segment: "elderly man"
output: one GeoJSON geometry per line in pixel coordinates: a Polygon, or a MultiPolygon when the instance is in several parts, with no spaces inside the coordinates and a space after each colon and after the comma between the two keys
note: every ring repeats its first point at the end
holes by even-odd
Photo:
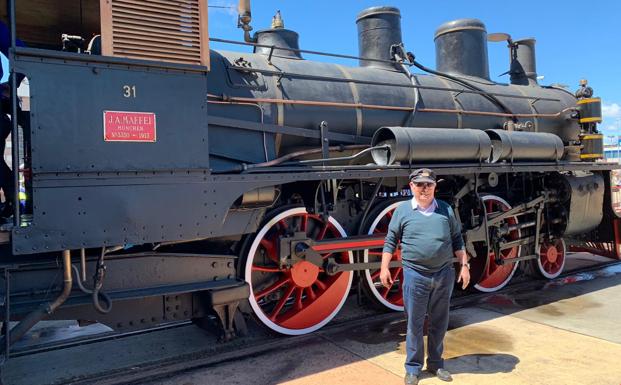
{"type": "Polygon", "coordinates": [[[405,367],[406,371],[405,385],[417,385],[424,359],[424,349],[423,330],[426,313],[429,315],[427,370],[443,381],[451,381],[452,377],[444,367],[444,362],[442,358],[444,337],[448,327],[449,305],[455,278],[455,272],[452,261],[454,254],[458,259],[460,264],[459,281],[465,289],[470,279],[468,259],[461,234],[461,226],[449,204],[435,198],[436,178],[435,173],[429,169],[418,169],[411,173],[409,185],[413,194],[413,200],[405,202],[396,208],[390,223],[383,251],[380,278],[383,285],[389,287],[393,284],[388,265],[399,242],[401,247],[404,281],[402,285],[405,311],[407,316],[406,357],[405,367]]]}

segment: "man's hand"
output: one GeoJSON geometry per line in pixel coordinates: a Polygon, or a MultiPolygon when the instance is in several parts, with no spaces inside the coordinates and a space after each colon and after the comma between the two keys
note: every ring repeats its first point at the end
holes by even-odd
{"type": "Polygon", "coordinates": [[[458,283],[462,282],[462,289],[466,289],[466,288],[470,282],[470,272],[468,267],[466,266],[462,266],[460,270],[459,276],[457,280],[458,283]]]}
{"type": "Polygon", "coordinates": [[[388,288],[392,287],[393,283],[393,280],[391,276],[390,272],[388,268],[381,268],[380,273],[380,278],[381,282],[384,287],[388,288]]]}

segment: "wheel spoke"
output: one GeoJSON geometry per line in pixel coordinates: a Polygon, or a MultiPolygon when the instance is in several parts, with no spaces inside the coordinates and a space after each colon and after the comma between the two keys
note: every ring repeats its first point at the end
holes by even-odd
{"type": "Polygon", "coordinates": [[[318,241],[323,240],[327,232],[329,225],[327,222],[321,229],[318,235],[317,236],[316,240],[318,241]]]}
{"type": "Polygon", "coordinates": [[[297,288],[295,295],[295,307],[297,310],[301,310],[303,308],[302,299],[304,288],[297,288]]]}
{"type": "Polygon", "coordinates": [[[308,215],[304,215],[303,214],[302,219],[300,226],[300,231],[302,232],[306,232],[308,223],[308,215]]]}
{"type": "Polygon", "coordinates": [[[276,243],[275,236],[273,236],[272,239],[265,238],[261,239],[260,244],[265,250],[266,255],[273,261],[277,263],[279,262],[279,258],[278,256],[276,243]]]}
{"type": "Polygon", "coordinates": [[[381,275],[381,270],[378,270],[372,274],[371,273],[371,278],[374,282],[378,277],[379,279],[380,273],[381,275]]]}
{"type": "Polygon", "coordinates": [[[489,255],[488,261],[484,275],[484,279],[485,278],[489,277],[492,273],[493,267],[495,264],[495,256],[494,252],[490,252],[489,255]]]}
{"type": "Polygon", "coordinates": [[[312,290],[312,286],[310,286],[306,288],[306,292],[309,300],[312,301],[314,301],[317,297],[313,289],[312,290]]]}
{"type": "Polygon", "coordinates": [[[255,298],[257,301],[262,298],[272,293],[280,288],[286,284],[290,283],[291,279],[287,277],[283,277],[278,281],[267,288],[255,294],[255,298]]]}
{"type": "Polygon", "coordinates": [[[325,291],[327,289],[327,285],[320,280],[319,279],[314,282],[314,283],[321,291],[325,291]]]}
{"type": "Polygon", "coordinates": [[[382,292],[382,294],[381,294],[384,299],[387,299],[391,288],[392,288],[392,285],[389,286],[391,287],[385,288],[387,287],[383,287],[382,292]]]}
{"type": "Polygon", "coordinates": [[[282,271],[277,267],[261,266],[256,265],[252,265],[252,271],[268,272],[273,273],[277,273],[282,271]]]}
{"type": "Polygon", "coordinates": [[[391,278],[392,282],[388,288],[385,287],[383,290],[382,295],[383,298],[387,299],[390,292],[396,281],[397,276],[398,276],[401,269],[402,268],[397,268],[394,273],[391,273],[391,278]]]}
{"type": "Polygon", "coordinates": [[[285,304],[288,299],[296,288],[293,284],[292,284],[283,296],[279,301],[273,310],[269,317],[270,319],[271,320],[275,322],[276,318],[281,311],[285,304]]]}
{"type": "Polygon", "coordinates": [[[286,229],[287,230],[289,226],[286,221],[285,219],[281,219],[278,223],[282,231],[282,233],[286,233],[286,229]]]}
{"type": "Polygon", "coordinates": [[[397,281],[397,279],[401,273],[402,272],[402,268],[400,267],[398,267],[395,273],[392,278],[394,283],[395,282],[397,281]]]}

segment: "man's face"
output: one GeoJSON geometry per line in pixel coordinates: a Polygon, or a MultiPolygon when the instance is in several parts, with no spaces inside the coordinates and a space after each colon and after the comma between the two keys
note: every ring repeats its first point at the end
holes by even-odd
{"type": "Polygon", "coordinates": [[[421,182],[410,182],[410,187],[413,194],[417,202],[422,206],[426,207],[432,203],[435,195],[435,189],[436,185],[435,183],[421,182]]]}

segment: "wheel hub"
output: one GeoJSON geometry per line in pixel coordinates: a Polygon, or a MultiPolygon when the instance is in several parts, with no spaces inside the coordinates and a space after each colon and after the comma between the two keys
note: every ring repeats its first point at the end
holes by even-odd
{"type": "Polygon", "coordinates": [[[548,246],[546,251],[545,254],[546,259],[551,263],[555,263],[557,260],[559,255],[558,251],[556,247],[552,245],[548,246]]]}
{"type": "Polygon", "coordinates": [[[310,286],[317,280],[319,272],[319,267],[307,261],[300,261],[294,265],[291,269],[291,278],[293,279],[293,283],[298,287],[305,288],[310,286]]]}

